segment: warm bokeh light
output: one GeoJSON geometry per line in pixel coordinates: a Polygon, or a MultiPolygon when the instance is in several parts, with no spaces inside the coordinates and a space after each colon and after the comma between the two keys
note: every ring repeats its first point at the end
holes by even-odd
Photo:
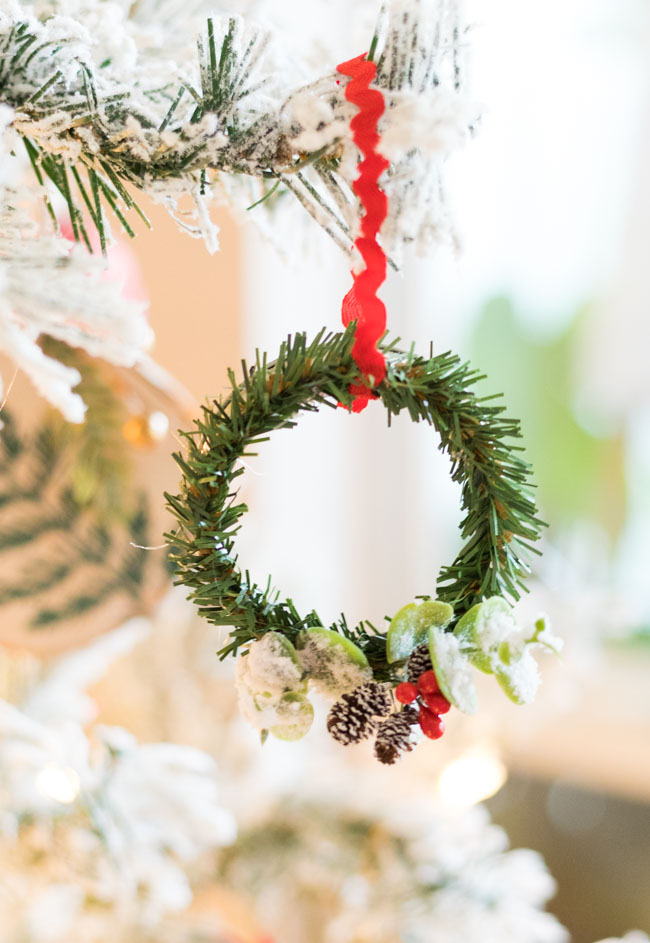
{"type": "Polygon", "coordinates": [[[154,441],[161,441],[166,436],[169,429],[169,419],[167,415],[161,411],[154,411],[149,415],[147,424],[149,433],[151,437],[154,441]]]}
{"type": "Polygon", "coordinates": [[[81,786],[79,777],[75,770],[71,768],[52,764],[45,767],[40,771],[36,779],[36,787],[43,795],[63,804],[70,804],[74,802],[79,794],[81,786]]]}
{"type": "Polygon", "coordinates": [[[494,795],[505,784],[507,777],[507,769],[495,751],[488,748],[476,748],[449,762],[441,771],[437,785],[439,795],[446,805],[461,808],[472,806],[494,795]]]}

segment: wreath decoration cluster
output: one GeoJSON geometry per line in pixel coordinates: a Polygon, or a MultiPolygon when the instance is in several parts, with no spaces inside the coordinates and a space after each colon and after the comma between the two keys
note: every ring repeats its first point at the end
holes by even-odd
{"type": "Polygon", "coordinates": [[[201,614],[214,624],[231,627],[228,639],[219,656],[239,655],[238,680],[242,711],[265,734],[270,731],[283,739],[299,739],[311,725],[313,711],[307,697],[309,683],[337,699],[327,720],[330,733],[345,745],[375,735],[375,751],[380,761],[391,762],[413,746],[417,727],[434,740],[445,730],[441,717],[452,705],[467,711],[476,709],[471,667],[493,673],[512,699],[520,703],[531,699],[537,684],[537,666],[529,651],[534,644],[558,647],[541,619],[528,637],[518,627],[506,597],[516,600],[529,569],[527,558],[543,528],[531,495],[530,469],[519,454],[520,427],[492,397],[478,397],[472,388],[482,376],[450,352],[427,357],[383,343],[387,376],[372,391],[392,418],[405,410],[414,422],[426,422],[438,432],[441,450],[452,460],[451,478],[461,484],[463,546],[455,560],[439,572],[436,600],[424,595],[395,614],[386,633],[367,620],[354,627],[343,616],[327,629],[315,610],[301,615],[291,600],[272,590],[270,579],[261,587],[239,563],[234,540],[247,508],[232,487],[244,470],[241,459],[248,456],[276,430],[295,427],[299,413],[352,403],[351,389],[364,380],[351,354],[355,324],[343,333],[320,332],[310,343],[302,332],[284,342],[274,362],[258,352],[254,366],[244,364],[241,382],[229,371],[230,394],[203,407],[194,429],[183,433],[187,452],[174,455],[183,475],[180,493],[165,496],[179,526],[168,534],[178,582],[188,587],[201,614]]]}
{"type": "MultiPolygon", "coordinates": [[[[230,630],[221,656],[238,656],[237,677],[241,710],[261,732],[291,740],[300,738],[312,724],[310,685],[335,699],[326,726],[343,745],[374,737],[376,758],[387,764],[412,748],[419,730],[433,740],[441,736],[450,706],[471,712],[477,704],[471,669],[493,673],[511,699],[524,703],[532,698],[539,678],[530,647],[539,644],[558,648],[542,619],[529,634],[518,627],[509,600],[517,600],[542,526],[530,490],[530,470],[519,454],[519,422],[504,415],[503,406],[473,392],[480,375],[451,352],[424,357],[384,342],[386,308],[377,294],[394,251],[413,241],[423,246],[437,235],[442,212],[440,172],[448,151],[473,131],[477,114],[463,96],[463,32],[457,0],[394,0],[383,7],[368,50],[307,86],[295,86],[292,63],[278,74],[262,33],[235,16],[209,20],[197,52],[183,52],[176,66],[150,48],[150,24],[146,11],[110,12],[94,35],[57,3],[34,16],[13,0],[0,16],[0,135],[15,144],[22,140],[53,220],[58,225],[49,194],[54,187],[68,206],[73,238],[92,247],[85,222],[95,225],[103,252],[107,246],[106,207],[132,236],[125,213],[138,209],[126,184],[150,191],[176,213],[179,196],[193,194],[196,214],[180,224],[216,248],[216,231],[204,204],[208,196],[237,190],[244,179],[257,184],[244,203],[248,210],[271,200],[278,189],[291,192],[341,248],[355,259],[353,285],[342,303],[343,334],[320,334],[310,343],[302,333],[284,343],[274,361],[261,354],[239,382],[231,371],[229,396],[206,406],[192,431],[184,433],[187,452],[175,455],[183,476],[179,494],[166,496],[178,526],[169,536],[178,582],[186,584],[203,617],[230,630]],[[425,593],[398,611],[385,632],[368,620],[351,627],[344,616],[327,628],[314,610],[301,615],[290,598],[254,581],[238,560],[234,541],[246,508],[232,488],[243,471],[241,460],[279,428],[292,428],[301,412],[342,405],[357,412],[378,398],[390,417],[406,411],[414,422],[426,422],[435,429],[461,489],[463,545],[455,560],[438,574],[436,599],[425,593]]],[[[12,190],[0,187],[0,202],[19,203],[12,190]]],[[[30,311],[21,336],[32,335],[30,311]]],[[[70,393],[66,408],[81,407],[70,393]]]]}

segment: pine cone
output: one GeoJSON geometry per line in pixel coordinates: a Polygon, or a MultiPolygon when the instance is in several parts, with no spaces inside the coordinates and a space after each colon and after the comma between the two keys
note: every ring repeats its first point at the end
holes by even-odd
{"type": "Polygon", "coordinates": [[[421,674],[433,668],[432,663],[428,647],[425,643],[415,648],[409,658],[407,665],[407,677],[409,682],[416,684],[421,674]]]}
{"type": "Polygon", "coordinates": [[[403,753],[413,750],[414,742],[411,735],[411,727],[418,723],[418,712],[412,706],[406,706],[400,711],[392,714],[379,725],[375,746],[375,756],[383,764],[394,764],[403,753]]]}
{"type": "Polygon", "coordinates": [[[377,727],[378,718],[384,717],[390,712],[391,702],[390,695],[385,687],[375,682],[369,682],[357,687],[354,691],[342,695],[330,710],[327,721],[327,728],[332,737],[343,745],[359,742],[371,736],[377,727]]]}

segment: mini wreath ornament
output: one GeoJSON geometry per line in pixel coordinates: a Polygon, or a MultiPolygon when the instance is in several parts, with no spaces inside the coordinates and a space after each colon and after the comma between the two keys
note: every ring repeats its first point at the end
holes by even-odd
{"type": "Polygon", "coordinates": [[[178,582],[188,586],[201,614],[214,624],[230,627],[229,639],[219,656],[238,655],[237,681],[242,714],[266,736],[269,732],[283,740],[300,739],[312,725],[313,709],[307,696],[310,685],[335,700],[326,723],[332,736],[344,745],[374,736],[376,758],[388,764],[413,747],[420,733],[435,740],[445,731],[442,716],[453,706],[470,713],[477,708],[471,669],[492,673],[513,701],[524,704],[534,696],[539,676],[530,648],[538,644],[557,651],[559,644],[541,619],[528,636],[517,624],[506,596],[516,599],[528,568],[524,558],[539,536],[542,525],[528,490],[529,469],[508,441],[520,437],[518,422],[503,416],[503,407],[476,397],[471,388],[480,376],[450,352],[426,358],[383,345],[387,375],[372,391],[392,417],[406,410],[414,422],[424,421],[435,428],[452,463],[452,479],[462,484],[463,546],[455,561],[439,573],[436,600],[424,595],[398,611],[385,634],[366,621],[352,629],[344,617],[326,629],[315,610],[301,616],[291,600],[271,591],[270,580],[261,588],[240,568],[233,541],[247,506],[238,502],[232,485],[245,469],[240,461],[275,430],[294,427],[299,412],[352,404],[355,386],[363,379],[351,353],[355,333],[353,324],[345,333],[328,335],[323,331],[309,344],[302,333],[284,342],[274,363],[259,353],[251,370],[244,364],[241,384],[230,371],[231,393],[206,407],[194,430],[182,433],[187,445],[187,453],[174,456],[184,475],[179,495],[165,495],[179,526],[169,535],[178,582]]]}

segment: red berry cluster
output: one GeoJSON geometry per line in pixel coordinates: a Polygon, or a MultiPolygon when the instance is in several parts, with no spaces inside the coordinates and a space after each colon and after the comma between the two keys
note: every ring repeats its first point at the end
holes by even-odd
{"type": "Polygon", "coordinates": [[[409,682],[400,683],[395,689],[395,697],[401,704],[410,704],[419,699],[419,709],[418,720],[424,735],[431,739],[439,739],[445,731],[445,726],[441,716],[450,710],[451,705],[441,692],[434,670],[427,670],[418,677],[417,684],[409,682]]]}

